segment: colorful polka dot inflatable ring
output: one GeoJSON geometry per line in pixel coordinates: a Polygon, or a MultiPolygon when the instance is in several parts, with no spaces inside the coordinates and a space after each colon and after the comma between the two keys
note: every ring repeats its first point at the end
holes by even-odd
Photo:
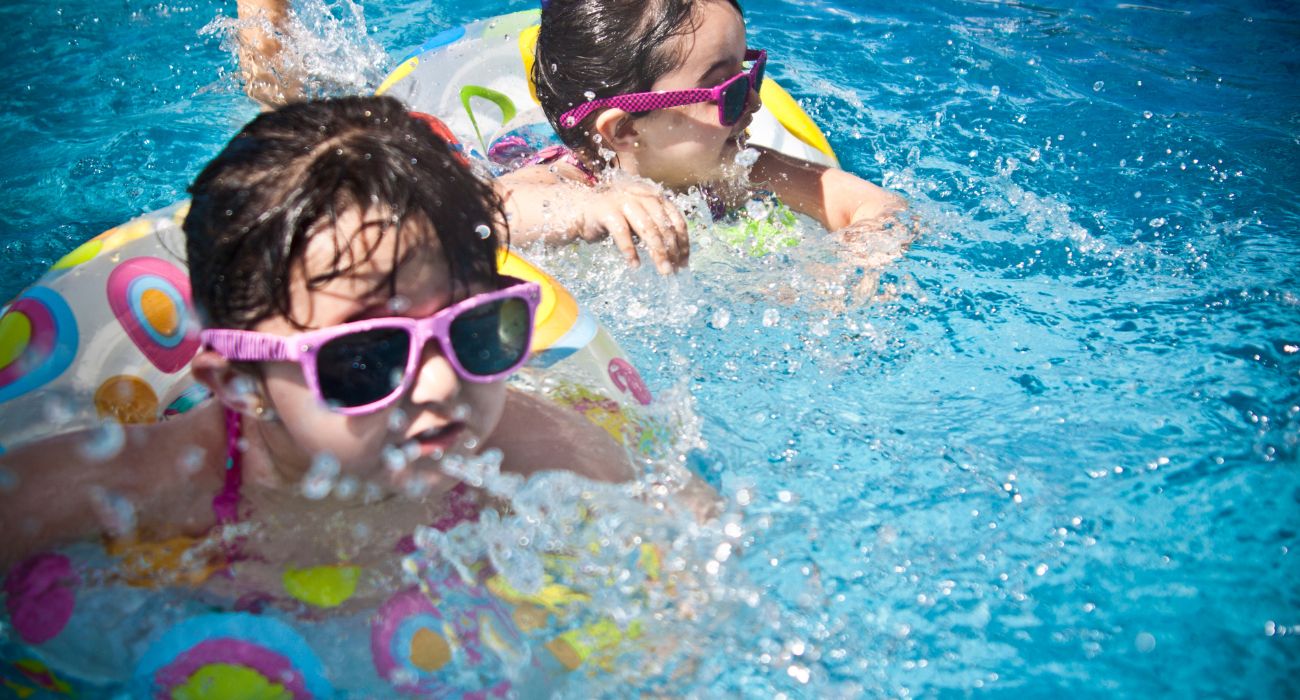
{"type": "Polygon", "coordinates": [[[287,624],[271,617],[242,613],[217,613],[189,618],[164,633],[141,658],[135,673],[135,697],[190,698],[197,700],[220,700],[228,698],[281,698],[296,700],[332,697],[333,691],[322,663],[302,636],[287,624]]]}
{"type": "Polygon", "coordinates": [[[192,314],[187,272],[178,251],[185,250],[178,225],[187,210],[183,203],[142,217],[100,234],[59,260],[37,283],[8,305],[0,319],[0,450],[111,420],[123,423],[151,423],[200,401],[187,367],[198,347],[198,326],[192,314]]]}
{"type": "Polygon", "coordinates": [[[464,583],[454,571],[416,588],[405,590],[390,598],[374,615],[371,630],[371,650],[376,672],[400,690],[430,698],[507,697],[511,694],[510,682],[503,680],[502,664],[519,664],[527,657],[527,650],[522,648],[518,631],[503,603],[481,586],[464,583]]]}
{"type": "MultiPolygon", "coordinates": [[[[187,370],[198,345],[180,226],[189,206],[182,202],[110,229],[63,257],[38,282],[0,310],[0,452],[109,421],[127,424],[153,423],[184,412],[208,398],[187,370]]],[[[179,610],[169,611],[145,637],[132,639],[131,663],[119,664],[133,697],[241,698],[246,697],[307,698],[333,696],[331,680],[364,670],[392,685],[426,697],[507,697],[516,691],[501,681],[500,664],[536,666],[520,638],[517,608],[483,585],[429,576],[420,588],[400,592],[362,622],[348,622],[352,629],[369,625],[371,663],[364,662],[365,644],[349,644],[347,659],[334,658],[332,643],[297,631],[297,624],[271,616],[241,612],[210,612],[206,606],[174,625],[179,610]]],[[[634,450],[643,450],[664,431],[647,417],[655,398],[616,342],[558,281],[518,255],[502,250],[498,263],[503,273],[537,282],[542,287],[528,375],[517,382],[577,411],[634,450]]],[[[85,585],[76,561],[63,554],[44,554],[18,565],[4,578],[7,625],[15,634],[0,639],[4,659],[21,661],[0,673],[5,688],[18,692],[64,692],[99,672],[81,677],[78,653],[63,654],[108,633],[78,616],[94,616],[95,602],[116,601],[129,589],[85,585]]],[[[360,573],[349,566],[285,572],[285,592],[317,609],[331,608],[351,596],[360,573]]],[[[565,646],[566,670],[580,665],[589,645],[565,646]]],[[[175,579],[134,570],[124,584],[175,579]]],[[[140,566],[171,568],[169,548],[140,566]]]]}

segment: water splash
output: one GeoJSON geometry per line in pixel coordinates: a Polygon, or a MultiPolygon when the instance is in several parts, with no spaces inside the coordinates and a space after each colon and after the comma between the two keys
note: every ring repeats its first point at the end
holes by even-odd
{"type": "Polygon", "coordinates": [[[314,456],[309,470],[302,480],[301,485],[301,492],[305,498],[313,500],[320,500],[328,496],[335,487],[340,473],[341,466],[339,461],[334,455],[327,453],[321,453],[314,456]]]}
{"type": "Polygon", "coordinates": [[[85,434],[85,438],[79,446],[79,452],[86,459],[92,462],[101,462],[109,460],[118,455],[126,444],[126,434],[122,424],[112,420],[104,420],[85,434]]]}
{"type": "Polygon", "coordinates": [[[216,18],[201,30],[201,35],[221,37],[223,49],[238,60],[238,33],[245,28],[258,28],[281,44],[274,72],[272,91],[287,89],[289,94],[272,95],[272,102],[280,102],[300,91],[300,97],[312,98],[361,94],[380,84],[389,66],[389,59],[384,47],[369,37],[362,6],[349,0],[332,2],[310,0],[295,4],[283,26],[275,27],[263,19],[216,18]]]}

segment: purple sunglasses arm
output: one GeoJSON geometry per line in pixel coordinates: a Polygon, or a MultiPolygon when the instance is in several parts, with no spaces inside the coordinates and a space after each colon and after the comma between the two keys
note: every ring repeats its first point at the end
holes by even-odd
{"type": "MultiPolygon", "coordinates": [[[[559,120],[562,128],[572,128],[597,109],[605,107],[615,107],[632,113],[646,112],[709,101],[718,102],[725,86],[745,73],[738,75],[713,88],[703,88],[635,93],[591,100],[564,113],[559,120]]],[[[752,76],[766,63],[766,50],[747,50],[744,55],[744,60],[755,62],[748,72],[752,76]]],[[[758,90],[761,86],[753,83],[750,88],[758,90]]]]}
{"type": "Polygon", "coordinates": [[[579,123],[595,110],[605,107],[619,108],[631,113],[652,111],[701,102],[715,98],[716,89],[699,88],[690,90],[635,93],[598,99],[585,103],[562,115],[561,124],[566,128],[571,128],[579,123]]]}
{"type": "Polygon", "coordinates": [[[297,359],[297,353],[292,352],[290,342],[292,338],[281,338],[260,333],[229,329],[211,329],[200,332],[200,339],[205,345],[228,359],[239,361],[292,361],[297,359]]]}

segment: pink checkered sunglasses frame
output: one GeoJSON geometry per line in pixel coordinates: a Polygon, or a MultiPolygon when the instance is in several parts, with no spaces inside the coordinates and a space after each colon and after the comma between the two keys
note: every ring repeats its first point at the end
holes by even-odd
{"type": "Polygon", "coordinates": [[[536,311],[541,293],[539,284],[503,275],[504,287],[497,291],[475,295],[424,318],[394,317],[363,320],[287,336],[235,329],[211,329],[200,332],[200,340],[209,348],[227,359],[237,361],[279,361],[296,362],[301,366],[307,385],[320,402],[336,412],[351,416],[372,413],[392,404],[411,387],[426,343],[436,338],[443,356],[462,380],[477,383],[488,383],[503,380],[528,360],[536,311]],[[322,389],[318,360],[322,348],[332,341],[377,330],[395,330],[407,333],[409,344],[400,383],[382,396],[351,406],[339,405],[339,399],[327,397],[322,389]],[[512,339],[510,346],[518,351],[518,357],[510,357],[507,365],[485,374],[468,371],[459,354],[469,348],[458,348],[453,323],[468,312],[512,299],[526,303],[527,318],[520,336],[512,339]]]}
{"type": "Polygon", "coordinates": [[[632,113],[645,112],[704,102],[715,102],[718,107],[718,121],[723,126],[730,126],[739,121],[748,105],[749,90],[758,91],[763,79],[767,55],[766,50],[746,50],[744,60],[753,62],[752,66],[714,87],[674,91],[659,91],[627,94],[592,100],[564,113],[560,118],[561,125],[566,128],[574,127],[595,110],[607,107],[615,107],[632,113]],[[745,98],[733,115],[727,114],[725,95],[737,82],[742,80],[746,82],[745,98]]]}

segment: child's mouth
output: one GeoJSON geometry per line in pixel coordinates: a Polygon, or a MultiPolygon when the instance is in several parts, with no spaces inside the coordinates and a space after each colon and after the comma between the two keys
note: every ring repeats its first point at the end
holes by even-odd
{"type": "Polygon", "coordinates": [[[461,422],[453,422],[412,435],[406,442],[408,453],[414,452],[414,457],[430,457],[436,460],[440,459],[456,445],[459,437],[464,430],[465,424],[461,422]]]}

